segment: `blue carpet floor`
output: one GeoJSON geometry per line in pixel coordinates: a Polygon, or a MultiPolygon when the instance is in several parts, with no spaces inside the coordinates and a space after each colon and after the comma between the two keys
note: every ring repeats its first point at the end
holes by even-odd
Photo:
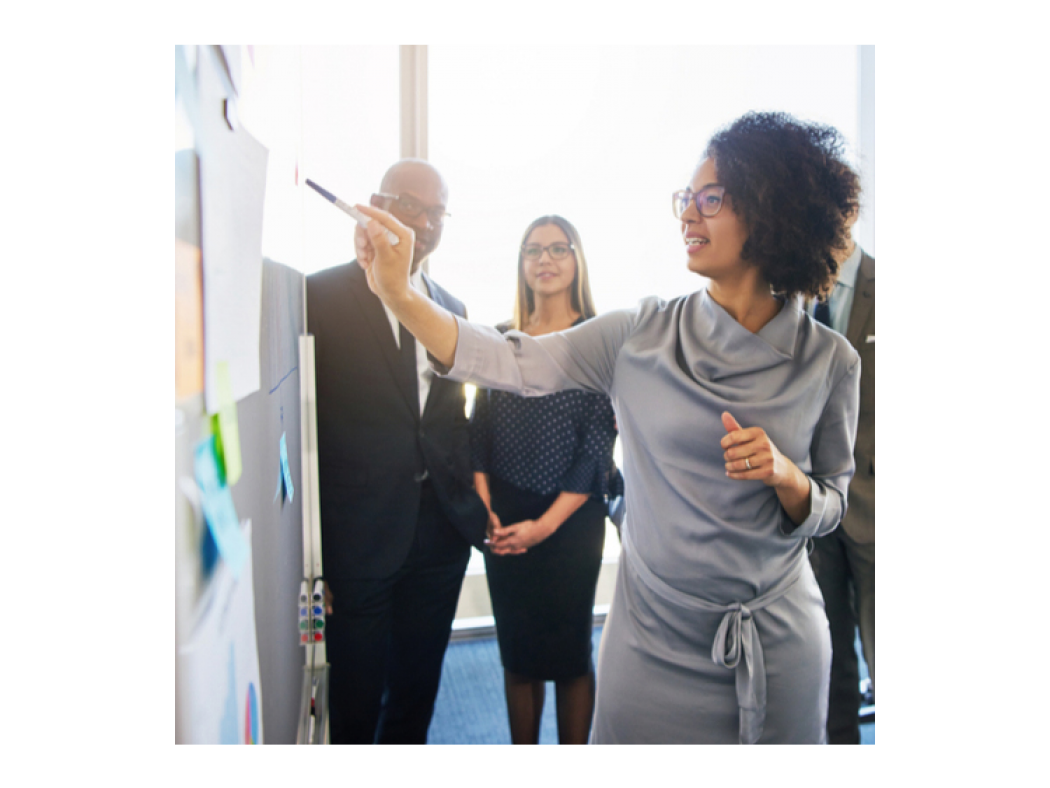
{"type": "MultiPolygon", "coordinates": [[[[452,642],[449,647],[444,663],[441,683],[428,739],[430,744],[511,744],[503,686],[502,669],[497,644],[494,638],[480,640],[452,642]]],[[[557,733],[553,683],[548,683],[540,734],[540,744],[557,744],[557,733]]],[[[861,725],[861,744],[874,744],[874,722],[861,725]]],[[[593,636],[593,653],[596,661],[602,628],[596,626],[593,636]]],[[[866,677],[867,671],[861,658],[862,678],[866,677]]]]}

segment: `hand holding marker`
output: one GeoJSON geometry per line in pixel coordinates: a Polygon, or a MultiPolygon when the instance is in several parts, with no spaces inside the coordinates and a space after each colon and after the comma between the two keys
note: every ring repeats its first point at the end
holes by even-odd
{"type": "MultiPolygon", "coordinates": [[[[361,227],[367,230],[368,223],[370,219],[354,207],[337,198],[332,194],[309,179],[306,179],[306,184],[319,193],[319,194],[355,219],[361,227]]],[[[396,234],[391,231],[387,230],[387,236],[392,247],[396,246],[400,240],[396,234]]]]}

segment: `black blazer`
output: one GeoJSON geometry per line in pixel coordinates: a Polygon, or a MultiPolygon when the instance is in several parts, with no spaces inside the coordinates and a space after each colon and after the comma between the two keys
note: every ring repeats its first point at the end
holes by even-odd
{"type": "MultiPolygon", "coordinates": [[[[315,345],[320,512],[325,575],[376,579],[391,575],[403,564],[414,537],[422,484],[417,480],[425,470],[449,519],[467,542],[482,549],[488,512],[474,489],[469,452],[469,427],[462,384],[434,377],[423,414],[399,371],[399,353],[390,324],[380,300],[369,290],[363,269],[355,261],[307,276],[307,324],[315,345]]],[[[465,318],[464,305],[424,275],[434,302],[465,318]]]]}

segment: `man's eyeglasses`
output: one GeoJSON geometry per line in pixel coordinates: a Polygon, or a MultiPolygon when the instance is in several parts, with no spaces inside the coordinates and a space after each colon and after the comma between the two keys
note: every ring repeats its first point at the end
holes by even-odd
{"type": "Polygon", "coordinates": [[[687,209],[691,201],[695,202],[696,208],[701,215],[709,218],[718,214],[724,204],[725,186],[708,186],[695,193],[688,189],[675,192],[672,196],[674,214],[679,220],[687,209]]]}
{"type": "Polygon", "coordinates": [[[451,216],[441,207],[427,207],[419,200],[409,195],[395,195],[377,192],[376,196],[395,201],[399,212],[408,219],[415,219],[425,212],[431,225],[436,226],[442,224],[445,219],[451,216]]]}
{"type": "Polygon", "coordinates": [[[570,244],[562,242],[557,242],[546,246],[542,246],[538,244],[530,244],[521,247],[521,252],[524,258],[533,261],[539,260],[544,251],[548,251],[551,259],[557,260],[565,257],[575,248],[570,244]]]}

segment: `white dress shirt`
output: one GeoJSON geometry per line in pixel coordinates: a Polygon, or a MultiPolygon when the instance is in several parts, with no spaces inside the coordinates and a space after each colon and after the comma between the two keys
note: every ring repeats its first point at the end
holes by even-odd
{"type": "MultiPolygon", "coordinates": [[[[429,365],[426,348],[417,340],[416,345],[416,359],[418,390],[420,406],[420,413],[422,413],[428,396],[432,378],[434,373],[429,365]]],[[[384,309],[390,323],[396,345],[400,348],[399,322],[393,312],[384,304],[384,309]]],[[[415,289],[429,297],[429,291],[422,277],[422,268],[410,277],[410,283],[415,289]]]]}

